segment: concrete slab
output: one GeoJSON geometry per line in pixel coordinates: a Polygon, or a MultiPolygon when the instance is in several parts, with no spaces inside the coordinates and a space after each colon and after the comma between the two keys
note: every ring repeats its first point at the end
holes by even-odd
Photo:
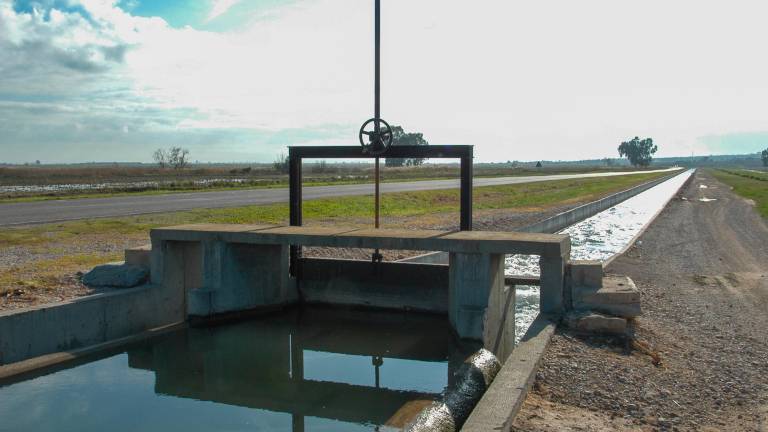
{"type": "Polygon", "coordinates": [[[512,253],[557,256],[567,256],[570,252],[570,239],[569,235],[513,232],[471,231],[462,231],[448,234],[436,239],[439,243],[435,250],[445,250],[482,253],[512,253]]]}
{"type": "Polygon", "coordinates": [[[641,300],[639,291],[633,281],[629,278],[625,276],[617,276],[611,275],[603,278],[602,287],[597,289],[585,287],[575,287],[575,297],[574,308],[577,310],[592,310],[622,317],[635,317],[641,315],[641,300]]]}
{"type": "Polygon", "coordinates": [[[340,244],[336,237],[340,234],[356,231],[360,228],[352,227],[322,227],[300,226],[283,226],[241,234],[237,241],[258,244],[273,244],[313,246],[347,247],[347,244],[340,244]]]}
{"type": "Polygon", "coordinates": [[[338,235],[340,241],[347,247],[372,248],[414,250],[430,250],[430,240],[438,238],[451,232],[447,231],[431,230],[379,229],[364,229],[338,235]]]}
{"type": "Polygon", "coordinates": [[[556,257],[567,257],[570,252],[570,240],[568,235],[531,233],[477,231],[473,232],[449,232],[436,230],[362,229],[351,227],[334,227],[260,226],[207,224],[198,224],[152,229],[153,240],[197,241],[218,239],[231,242],[266,244],[291,244],[309,246],[350,247],[480,253],[510,253],[531,254],[556,257]]]}
{"type": "Polygon", "coordinates": [[[125,249],[124,256],[125,264],[143,267],[149,270],[150,264],[151,244],[141,246],[132,248],[125,249]]]}
{"type": "Polygon", "coordinates": [[[150,232],[151,238],[158,240],[193,241],[199,241],[209,239],[221,238],[227,234],[249,232],[273,228],[277,225],[259,224],[188,224],[168,227],[153,228],[150,232]]]}
{"type": "Polygon", "coordinates": [[[510,431],[515,416],[519,411],[534,380],[536,372],[546,349],[556,328],[555,322],[549,317],[545,315],[539,315],[531,325],[519,344],[503,364],[502,368],[465,423],[461,430],[465,432],[510,431]]]}
{"type": "Polygon", "coordinates": [[[594,288],[598,288],[602,286],[603,278],[603,266],[602,261],[596,260],[574,260],[569,263],[571,283],[573,286],[594,288]]]}
{"type": "Polygon", "coordinates": [[[428,230],[415,230],[393,229],[362,229],[352,232],[338,234],[343,237],[355,236],[364,237],[383,238],[388,237],[410,239],[423,239],[440,237],[451,233],[450,231],[428,230]]]}

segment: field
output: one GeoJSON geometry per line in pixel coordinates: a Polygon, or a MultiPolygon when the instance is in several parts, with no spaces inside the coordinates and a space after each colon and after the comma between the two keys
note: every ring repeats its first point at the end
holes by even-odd
{"type": "Polygon", "coordinates": [[[768,173],[760,173],[755,171],[745,170],[709,170],[707,171],[720,181],[732,187],[734,192],[739,195],[753,201],[757,210],[763,217],[768,219],[768,173]]]}
{"type": "MultiPolygon", "coordinates": [[[[123,165],[105,166],[12,166],[0,167],[0,202],[32,201],[50,199],[114,196],[120,194],[153,194],[205,190],[220,190],[250,188],[287,187],[288,179],[286,174],[267,164],[248,165],[197,165],[183,170],[163,169],[148,165],[134,166],[123,165]]],[[[338,163],[330,164],[320,161],[304,163],[303,178],[305,186],[334,184],[369,183],[373,181],[373,165],[366,163],[338,163]]],[[[502,164],[476,164],[474,170],[475,177],[517,176],[629,170],[628,167],[587,166],[560,166],[535,168],[502,164]]],[[[458,164],[432,164],[417,167],[385,168],[382,163],[382,181],[388,182],[408,180],[457,178],[460,174],[458,164]]]]}
{"type": "MultiPolygon", "coordinates": [[[[85,293],[76,273],[86,271],[97,264],[120,259],[123,248],[147,243],[150,228],[185,223],[263,223],[288,224],[287,203],[224,209],[212,209],[107,219],[99,219],[5,229],[0,232],[0,309],[4,299],[19,304],[39,298],[52,300],[85,293]]],[[[566,180],[474,188],[475,221],[493,229],[507,229],[514,215],[531,215],[537,217],[601,197],[668,174],[663,172],[623,176],[566,180]]],[[[383,227],[399,226],[454,229],[458,224],[459,190],[415,192],[384,194],[382,198],[382,215],[383,227]]],[[[368,226],[372,224],[373,196],[355,196],[340,198],[311,200],[304,203],[304,219],[306,224],[326,224],[368,226]]]]}

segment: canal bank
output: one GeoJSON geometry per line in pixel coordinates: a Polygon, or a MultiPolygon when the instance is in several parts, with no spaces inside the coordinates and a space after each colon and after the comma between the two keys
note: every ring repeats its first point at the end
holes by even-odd
{"type": "Polygon", "coordinates": [[[629,275],[641,291],[644,315],[637,320],[635,328],[637,339],[648,348],[647,353],[636,350],[628,351],[622,341],[610,338],[583,337],[560,328],[545,355],[531,393],[514,423],[515,430],[535,431],[656,429],[757,431],[768,426],[768,363],[768,339],[762,329],[768,327],[768,229],[751,204],[736,195],[705,172],[697,171],[693,180],[679,197],[671,201],[633,245],[607,267],[607,271],[629,275]],[[662,363],[656,366],[649,352],[658,355],[662,363]],[[701,197],[716,201],[700,201],[701,197]]]}

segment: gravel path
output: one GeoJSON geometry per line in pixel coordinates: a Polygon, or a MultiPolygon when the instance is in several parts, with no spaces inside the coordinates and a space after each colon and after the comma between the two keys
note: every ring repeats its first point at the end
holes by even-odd
{"type": "Polygon", "coordinates": [[[648,354],[629,350],[627,341],[605,338],[583,338],[563,330],[558,331],[547,351],[532,391],[514,424],[514,430],[549,431],[574,430],[591,431],[614,430],[699,430],[768,431],[768,254],[768,228],[749,203],[707,174],[699,171],[682,196],[672,201],[632,248],[608,267],[607,272],[631,276],[641,291],[644,314],[635,324],[637,339],[660,357],[660,365],[648,354]],[[701,197],[716,201],[700,201],[701,197]]]}

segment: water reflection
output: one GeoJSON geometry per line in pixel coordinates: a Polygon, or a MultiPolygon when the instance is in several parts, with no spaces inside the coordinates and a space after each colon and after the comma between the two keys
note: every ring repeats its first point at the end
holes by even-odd
{"type": "Polygon", "coordinates": [[[169,430],[386,430],[400,427],[446,388],[454,369],[477,347],[456,345],[444,317],[382,314],[373,312],[345,313],[335,310],[310,309],[234,324],[179,331],[112,356],[48,375],[0,388],[0,430],[18,431],[69,430],[86,431],[169,430]]]}

